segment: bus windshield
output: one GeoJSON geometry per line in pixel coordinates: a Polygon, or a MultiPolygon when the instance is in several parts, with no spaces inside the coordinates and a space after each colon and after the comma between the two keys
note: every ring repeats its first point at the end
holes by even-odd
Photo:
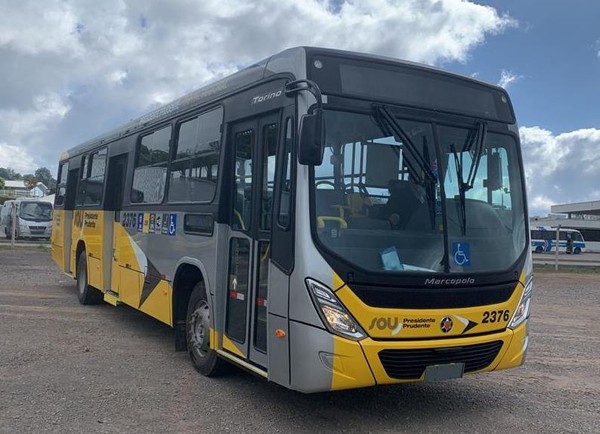
{"type": "Polygon", "coordinates": [[[521,168],[518,157],[517,143],[512,136],[489,131],[482,122],[474,120],[471,126],[448,125],[402,118],[374,107],[371,113],[359,113],[331,110],[325,110],[326,145],[323,165],[314,168],[313,218],[319,247],[362,270],[388,272],[458,273],[505,270],[515,262],[526,247],[525,216],[521,168]]]}
{"type": "Polygon", "coordinates": [[[41,222],[43,221],[47,222],[52,220],[52,204],[45,202],[22,202],[20,205],[19,217],[24,220],[41,222]]]}

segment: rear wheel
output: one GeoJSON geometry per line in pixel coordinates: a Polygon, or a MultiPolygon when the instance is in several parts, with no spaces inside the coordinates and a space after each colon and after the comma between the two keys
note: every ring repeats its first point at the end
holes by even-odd
{"type": "Polygon", "coordinates": [[[226,372],[230,365],[222,359],[218,357],[215,351],[210,348],[210,309],[208,303],[205,286],[203,282],[199,282],[194,288],[190,297],[188,305],[186,325],[187,347],[193,366],[202,374],[209,377],[221,375],[226,372]]]}
{"type": "Polygon", "coordinates": [[[581,253],[581,249],[578,247],[577,246],[574,250],[574,254],[579,254],[581,253]]]}
{"type": "Polygon", "coordinates": [[[85,250],[79,254],[77,265],[77,285],[79,302],[84,305],[91,305],[101,303],[103,296],[101,292],[88,284],[87,260],[86,259],[85,250]]]}
{"type": "Polygon", "coordinates": [[[537,246],[535,250],[535,253],[542,253],[543,250],[541,246],[537,246]]]}

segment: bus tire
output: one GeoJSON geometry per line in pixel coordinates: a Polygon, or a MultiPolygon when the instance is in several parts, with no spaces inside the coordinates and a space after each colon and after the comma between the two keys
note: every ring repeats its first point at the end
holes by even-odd
{"type": "Polygon", "coordinates": [[[542,253],[543,250],[541,246],[537,246],[535,249],[535,253],[542,253]]]}
{"type": "Polygon", "coordinates": [[[204,283],[203,281],[197,283],[192,291],[188,304],[186,323],[186,331],[187,347],[190,358],[195,369],[205,376],[210,377],[224,374],[229,369],[229,364],[218,356],[216,352],[210,348],[210,311],[204,283]]]}
{"type": "Polygon", "coordinates": [[[90,305],[99,304],[103,298],[103,294],[98,290],[88,284],[88,280],[87,261],[85,251],[82,251],[78,258],[76,276],[79,302],[83,305],[90,305]]]}
{"type": "Polygon", "coordinates": [[[574,254],[579,254],[581,253],[581,249],[579,247],[575,247],[574,252],[574,254]]]}

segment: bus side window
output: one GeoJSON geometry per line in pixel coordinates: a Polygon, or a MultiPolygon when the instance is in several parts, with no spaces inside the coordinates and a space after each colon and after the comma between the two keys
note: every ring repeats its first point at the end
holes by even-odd
{"type": "Polygon", "coordinates": [[[98,205],[102,202],[105,177],[107,150],[108,149],[104,148],[85,157],[84,156],[77,197],[77,205],[98,205]]]}
{"type": "Polygon", "coordinates": [[[143,136],[138,147],[133,178],[131,194],[131,203],[161,203],[164,197],[167,172],[167,166],[171,133],[171,127],[170,125],[147,135],[143,136]]]}
{"type": "Polygon", "coordinates": [[[64,206],[67,185],[69,162],[64,163],[60,164],[59,169],[57,186],[55,198],[55,206],[60,207],[64,206]]]}
{"type": "Polygon", "coordinates": [[[223,108],[217,108],[185,121],[179,125],[177,139],[174,152],[174,158],[170,166],[168,202],[209,202],[213,199],[216,189],[221,136],[221,126],[223,115],[223,108]]]}
{"type": "Polygon", "coordinates": [[[288,229],[290,225],[291,192],[292,174],[292,162],[293,126],[293,122],[290,116],[286,121],[284,142],[282,143],[283,149],[282,166],[281,170],[280,185],[279,211],[277,215],[278,224],[284,229],[288,229]]]}
{"type": "Polygon", "coordinates": [[[254,139],[254,130],[248,129],[235,134],[235,139],[234,143],[235,149],[235,191],[233,225],[234,229],[246,231],[250,229],[251,225],[252,179],[252,154],[254,139]]]}
{"type": "Polygon", "coordinates": [[[263,127],[263,158],[262,191],[262,202],[260,224],[260,229],[265,230],[271,230],[271,219],[273,203],[273,197],[275,173],[276,152],[278,135],[278,124],[268,124],[263,127]]]}

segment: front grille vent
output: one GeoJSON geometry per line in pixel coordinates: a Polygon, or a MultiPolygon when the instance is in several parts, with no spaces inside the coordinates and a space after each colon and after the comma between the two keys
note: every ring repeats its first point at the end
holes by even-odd
{"type": "Polygon", "coordinates": [[[388,376],[392,378],[405,380],[414,379],[419,379],[422,375],[427,366],[454,363],[464,363],[465,367],[464,372],[472,372],[485,368],[490,365],[496,357],[502,346],[502,341],[496,341],[487,343],[454,347],[446,347],[442,348],[409,350],[390,349],[379,351],[379,358],[388,376]]]}

